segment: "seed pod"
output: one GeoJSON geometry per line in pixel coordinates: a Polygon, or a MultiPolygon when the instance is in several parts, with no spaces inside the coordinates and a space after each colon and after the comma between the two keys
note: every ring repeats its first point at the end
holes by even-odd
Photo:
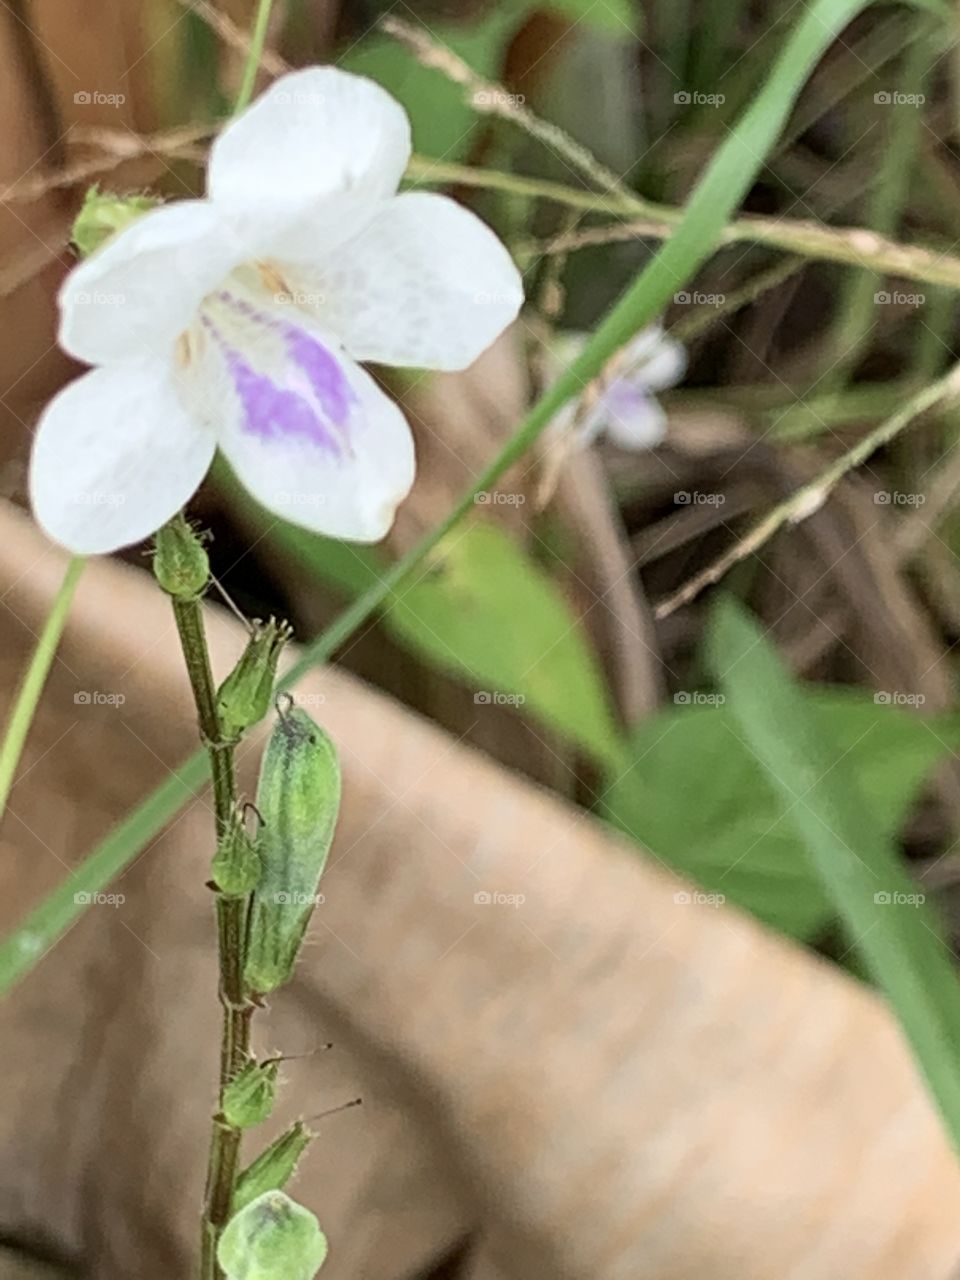
{"type": "Polygon", "coordinates": [[[273,1108],[279,1064],[275,1061],[262,1064],[250,1062],[225,1086],[222,1102],[222,1112],[227,1123],[237,1128],[249,1128],[259,1124],[268,1118],[273,1108]]]}
{"type": "Polygon", "coordinates": [[[281,1190],[295,1173],[298,1162],[315,1135],[302,1121],[297,1121],[286,1130],[244,1169],[239,1176],[232,1201],[233,1211],[237,1212],[268,1191],[281,1190]]]}
{"type": "Polygon", "coordinates": [[[255,844],[244,826],[243,810],[238,808],[234,813],[230,822],[220,841],[211,865],[211,874],[217,889],[225,896],[244,896],[253,891],[260,879],[260,858],[255,844]]]}
{"type": "Polygon", "coordinates": [[[250,639],[237,665],[226,678],[218,691],[217,710],[222,735],[226,741],[238,740],[244,731],[260,721],[268,712],[272,696],[280,653],[292,634],[287,623],[278,623],[272,618],[266,623],[255,621],[250,639]]]}
{"type": "Polygon", "coordinates": [[[328,1254],[327,1241],[314,1215],[280,1191],[271,1191],[253,1201],[231,1219],[221,1237],[217,1251],[217,1259],[228,1280],[313,1280],[328,1254]]]}
{"type": "Polygon", "coordinates": [[[340,802],[340,775],[336,752],[328,735],[303,711],[290,705],[280,713],[262,761],[256,804],[263,820],[260,838],[261,877],[251,901],[245,975],[249,990],[258,993],[271,992],[289,980],[317,895],[317,887],[331,844],[340,802]]]}
{"type": "Polygon", "coordinates": [[[163,590],[176,599],[193,600],[203,594],[209,579],[209,561],[200,536],[180,512],[159,529],[155,535],[153,563],[154,576],[163,590]]]}

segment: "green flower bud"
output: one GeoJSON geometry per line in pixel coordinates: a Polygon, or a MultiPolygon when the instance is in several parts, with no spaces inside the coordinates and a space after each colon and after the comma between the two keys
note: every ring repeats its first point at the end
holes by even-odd
{"type": "Polygon", "coordinates": [[[281,650],[292,634],[287,623],[278,624],[272,617],[266,624],[256,621],[245,651],[234,669],[223,682],[218,693],[217,707],[223,737],[229,741],[238,739],[244,731],[262,720],[269,710],[281,650]]]}
{"type": "Polygon", "coordinates": [[[294,1174],[299,1160],[315,1135],[302,1121],[297,1121],[285,1131],[245,1168],[239,1176],[233,1196],[234,1213],[244,1208],[266,1192],[282,1189],[294,1174]]]}
{"type": "Polygon", "coordinates": [[[95,184],[86,193],[83,205],[73,225],[71,239],[81,257],[86,258],[114,235],[158,204],[157,199],[143,195],[129,195],[123,196],[110,192],[102,192],[95,184]]]}
{"type": "Polygon", "coordinates": [[[227,1123],[237,1128],[249,1128],[259,1124],[268,1118],[273,1108],[279,1064],[275,1061],[262,1064],[250,1062],[228,1083],[224,1090],[222,1102],[222,1112],[227,1123]]]}
{"type": "Polygon", "coordinates": [[[304,711],[291,706],[281,712],[262,760],[256,804],[264,822],[260,833],[261,878],[251,900],[245,975],[249,989],[260,994],[274,990],[290,979],[310,916],[318,899],[317,888],[332,841],[340,804],[340,773],[336,752],[330,738],[304,711]]]}
{"type": "Polygon", "coordinates": [[[270,1191],[249,1204],[232,1218],[222,1234],[217,1251],[217,1259],[228,1280],[313,1280],[326,1258],[328,1251],[327,1241],[314,1215],[280,1191],[270,1191]]]}
{"type": "Polygon", "coordinates": [[[252,891],[259,881],[261,872],[260,858],[255,844],[245,829],[242,810],[237,809],[221,840],[211,865],[211,872],[216,888],[227,897],[244,896],[252,891]]]}
{"type": "Polygon", "coordinates": [[[209,578],[209,561],[200,536],[192,527],[182,514],[178,513],[157,531],[154,542],[153,568],[155,577],[162,589],[175,598],[189,600],[198,598],[206,588],[209,578]]]}

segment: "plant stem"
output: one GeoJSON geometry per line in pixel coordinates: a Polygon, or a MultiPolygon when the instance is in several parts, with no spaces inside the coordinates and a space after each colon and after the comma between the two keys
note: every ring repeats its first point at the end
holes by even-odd
{"type": "Polygon", "coordinates": [[[0,750],[0,820],[4,813],[14,777],[39,699],[59,643],[79,577],[86,562],[84,557],[75,556],[69,560],[61,585],[54,599],[13,706],[0,750]]]}
{"type": "Polygon", "coordinates": [[[233,109],[234,115],[243,110],[250,102],[255,86],[257,73],[263,53],[272,5],[272,0],[259,0],[257,12],[240,87],[233,109]]]}
{"type": "MultiPolygon", "coordinates": [[[[225,835],[233,818],[236,802],[234,743],[221,741],[215,689],[199,599],[173,599],[174,614],[197,710],[201,735],[208,753],[213,784],[217,840],[225,835]]],[[[220,1104],[225,1086],[248,1059],[252,1005],[246,998],[243,978],[247,899],[216,895],[220,979],[219,994],[223,1012],[219,1084],[220,1104]]],[[[212,1123],[202,1229],[201,1280],[219,1280],[221,1274],[215,1257],[218,1237],[229,1219],[231,1202],[238,1172],[242,1132],[226,1123],[219,1107],[212,1123]]]]}

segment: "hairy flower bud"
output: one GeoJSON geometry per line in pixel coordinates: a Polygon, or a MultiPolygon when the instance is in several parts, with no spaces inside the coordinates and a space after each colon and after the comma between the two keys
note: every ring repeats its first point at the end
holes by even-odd
{"type": "Polygon", "coordinates": [[[253,891],[260,879],[260,860],[256,845],[247,832],[244,823],[242,810],[237,809],[221,838],[211,866],[211,874],[217,890],[225,896],[244,896],[253,891]]]}
{"type": "Polygon", "coordinates": [[[233,1207],[236,1212],[268,1191],[281,1190],[295,1173],[298,1162],[315,1135],[302,1121],[297,1121],[286,1130],[241,1172],[234,1192],[233,1207]]]}
{"type": "Polygon", "coordinates": [[[217,1251],[218,1262],[229,1280],[312,1280],[327,1257],[327,1241],[314,1215],[279,1190],[266,1193],[235,1214],[223,1232],[217,1251]]]}
{"type": "Polygon", "coordinates": [[[143,195],[120,195],[110,192],[103,192],[95,185],[87,190],[83,205],[72,227],[71,240],[81,257],[87,257],[103,244],[113,235],[156,206],[158,202],[155,198],[143,195]]]}
{"type": "Polygon", "coordinates": [[[189,600],[196,599],[203,593],[209,580],[209,561],[201,536],[179,512],[156,532],[154,545],[153,566],[154,576],[163,590],[176,599],[189,600]]]}
{"type": "Polygon", "coordinates": [[[217,708],[223,737],[229,741],[239,738],[245,730],[262,720],[269,710],[280,654],[291,635],[290,627],[271,618],[267,623],[256,621],[244,652],[236,666],[223,682],[218,693],[217,708]]]}
{"type": "Polygon", "coordinates": [[[227,1123],[237,1128],[248,1128],[258,1125],[268,1118],[273,1108],[279,1063],[275,1062],[261,1063],[249,1062],[225,1087],[222,1102],[222,1112],[227,1123]]]}

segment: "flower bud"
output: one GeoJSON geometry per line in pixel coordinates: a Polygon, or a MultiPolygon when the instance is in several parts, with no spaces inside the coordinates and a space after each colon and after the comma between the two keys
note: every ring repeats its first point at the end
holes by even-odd
{"type": "Polygon", "coordinates": [[[222,684],[218,693],[217,709],[224,740],[231,741],[239,738],[245,730],[262,720],[269,710],[281,650],[292,634],[287,623],[278,623],[272,618],[265,624],[259,621],[254,622],[252,634],[238,663],[222,684]]]}
{"type": "Polygon", "coordinates": [[[249,1062],[229,1082],[224,1089],[221,1107],[225,1121],[236,1128],[248,1128],[258,1125],[268,1118],[273,1108],[279,1063],[275,1062],[263,1063],[249,1062]]]}
{"type": "Polygon", "coordinates": [[[251,901],[245,973],[248,989],[258,993],[271,992],[289,980],[310,917],[318,899],[317,887],[332,841],[340,804],[340,773],[336,752],[330,738],[303,710],[289,706],[280,715],[263,756],[256,803],[263,821],[260,837],[261,877],[251,901]]]}
{"type": "Polygon", "coordinates": [[[87,190],[83,205],[74,222],[71,239],[81,257],[87,257],[114,235],[158,204],[157,199],[143,195],[129,195],[123,196],[110,192],[103,192],[95,185],[87,190]]]}
{"type": "Polygon", "coordinates": [[[234,1192],[233,1203],[234,1211],[242,1209],[268,1191],[281,1190],[295,1173],[298,1162],[315,1135],[302,1121],[297,1121],[286,1130],[241,1172],[234,1192]]]}
{"type": "Polygon", "coordinates": [[[279,1191],[270,1191],[249,1204],[232,1218],[222,1234],[217,1251],[217,1259],[228,1280],[312,1280],[327,1257],[327,1241],[314,1214],[279,1191]]]}
{"type": "Polygon", "coordinates": [[[237,809],[221,839],[211,865],[212,878],[218,891],[228,897],[245,896],[255,888],[260,879],[261,867],[259,855],[255,844],[245,829],[242,810],[237,809]]]}
{"type": "Polygon", "coordinates": [[[209,579],[209,561],[200,536],[182,514],[178,513],[157,531],[154,542],[153,572],[161,588],[174,598],[185,600],[194,600],[204,592],[209,579]]]}

